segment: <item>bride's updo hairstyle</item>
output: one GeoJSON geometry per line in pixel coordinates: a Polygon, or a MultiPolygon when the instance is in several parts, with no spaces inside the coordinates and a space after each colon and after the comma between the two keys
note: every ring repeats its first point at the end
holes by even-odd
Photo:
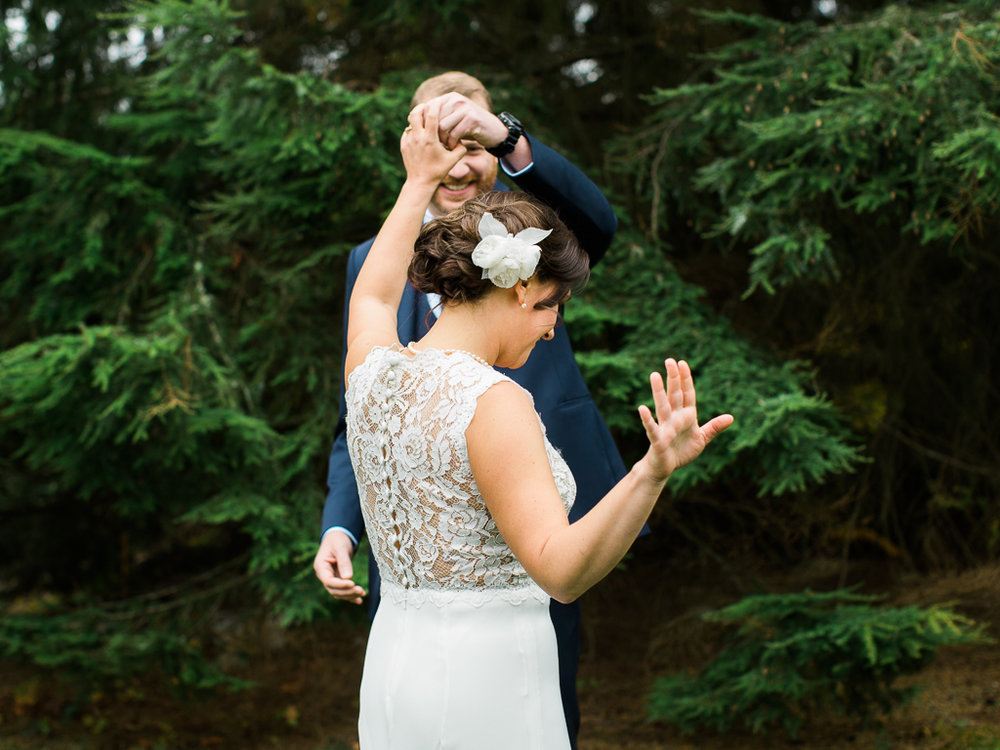
{"type": "Polygon", "coordinates": [[[538,303],[544,306],[563,301],[570,292],[582,288],[589,277],[589,257],[582,249],[574,236],[553,210],[528,194],[518,192],[492,191],[469,200],[460,207],[425,224],[422,228],[415,245],[415,252],[408,270],[408,280],[419,291],[436,293],[446,302],[474,302],[497,288],[489,278],[483,278],[483,269],[472,262],[471,255],[480,240],[478,226],[484,212],[488,212],[513,235],[526,228],[551,229],[551,233],[537,245],[541,252],[534,276],[539,282],[555,282],[557,287],[551,298],[538,303]]]}

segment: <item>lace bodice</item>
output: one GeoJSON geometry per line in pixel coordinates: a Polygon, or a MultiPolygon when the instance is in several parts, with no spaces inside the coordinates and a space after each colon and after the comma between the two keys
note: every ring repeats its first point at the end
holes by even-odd
{"type": "MultiPolygon", "coordinates": [[[[377,346],[350,375],[347,391],[347,444],[356,476],[367,533],[383,580],[382,594],[417,601],[447,601],[453,594],[479,592],[484,596],[500,595],[514,599],[545,597],[504,542],[480,494],[469,464],[465,433],[475,413],[478,398],[492,386],[508,378],[463,352],[426,349],[419,352],[377,346]]],[[[567,464],[546,439],[545,446],[558,490],[568,513],[577,488],[567,464]]]]}

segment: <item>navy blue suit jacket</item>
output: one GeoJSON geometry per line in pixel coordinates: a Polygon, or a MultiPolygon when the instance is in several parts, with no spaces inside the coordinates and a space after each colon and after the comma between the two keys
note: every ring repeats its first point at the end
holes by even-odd
{"type": "MultiPolygon", "coordinates": [[[[525,365],[514,370],[501,370],[531,393],[549,439],[567,461],[577,483],[577,496],[570,518],[574,521],[592,508],[624,475],[625,468],[607,427],[591,397],[575,361],[565,327],[557,326],[552,341],[539,341],[525,365]]],[[[607,200],[594,183],[562,156],[530,136],[534,166],[512,179],[521,188],[555,209],[591,258],[591,267],[603,257],[617,228],[617,220],[607,200]]],[[[340,396],[340,414],[329,464],[328,483],[329,490],[322,520],[322,532],[334,526],[346,527],[359,540],[364,530],[356,483],[347,449],[345,392],[342,381],[340,396]]],[[[400,342],[404,345],[421,337],[433,318],[424,296],[407,283],[398,312],[397,325],[400,342]]],[[[345,301],[344,332],[346,341],[347,310],[355,281],[374,239],[353,248],[348,261],[345,301]]],[[[378,593],[377,580],[373,577],[368,583],[372,608],[377,607],[378,593]]]]}

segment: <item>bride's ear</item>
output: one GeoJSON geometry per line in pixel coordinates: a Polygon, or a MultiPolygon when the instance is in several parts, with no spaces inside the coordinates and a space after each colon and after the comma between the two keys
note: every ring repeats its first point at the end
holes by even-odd
{"type": "Polygon", "coordinates": [[[515,288],[517,296],[517,302],[522,309],[526,309],[528,304],[526,304],[528,281],[520,280],[515,284],[515,288]]]}

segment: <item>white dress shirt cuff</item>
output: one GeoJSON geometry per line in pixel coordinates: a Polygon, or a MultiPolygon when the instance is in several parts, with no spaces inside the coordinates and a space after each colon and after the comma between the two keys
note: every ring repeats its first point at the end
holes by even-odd
{"type": "Polygon", "coordinates": [[[353,544],[356,550],[358,544],[358,540],[349,530],[344,527],[340,526],[332,526],[324,531],[321,537],[321,543],[323,538],[325,538],[326,534],[334,530],[340,531],[347,535],[353,544]]]}
{"type": "Polygon", "coordinates": [[[500,159],[499,163],[505,174],[512,178],[520,176],[524,174],[533,168],[533,161],[523,169],[516,172],[512,172],[509,170],[504,162],[504,159],[500,159]]]}

